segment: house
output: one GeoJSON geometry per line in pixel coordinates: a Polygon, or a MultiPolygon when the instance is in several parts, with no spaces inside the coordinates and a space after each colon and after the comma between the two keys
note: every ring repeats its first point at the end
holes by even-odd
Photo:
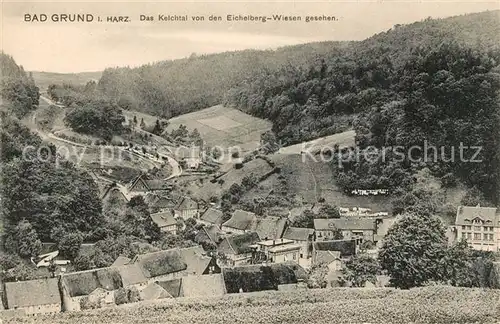
{"type": "Polygon", "coordinates": [[[263,257],[263,261],[268,261],[272,263],[280,263],[289,261],[293,261],[298,262],[300,254],[301,245],[295,244],[293,240],[290,240],[281,238],[276,240],[268,240],[257,242],[256,245],[258,246],[257,250],[263,257]]]}
{"type": "Polygon", "coordinates": [[[183,297],[182,284],[182,278],[176,278],[178,279],[164,280],[156,281],[155,283],[162,287],[162,288],[170,294],[173,298],[183,297]]]}
{"type": "Polygon", "coordinates": [[[199,244],[202,244],[202,242],[212,242],[217,245],[218,244],[219,244],[222,239],[222,237],[224,233],[215,225],[210,225],[208,226],[203,226],[196,234],[194,241],[199,244]]]}
{"type": "Polygon", "coordinates": [[[199,206],[198,202],[189,197],[183,197],[174,208],[175,217],[177,218],[181,218],[185,220],[189,218],[198,218],[199,214],[199,206]]]}
{"type": "Polygon", "coordinates": [[[138,255],[132,260],[132,263],[138,264],[148,281],[148,283],[167,280],[175,279],[184,275],[187,268],[187,266],[179,249],[172,249],[138,255]]]}
{"type": "Polygon", "coordinates": [[[32,280],[27,281],[11,282],[5,283],[5,287],[6,305],[9,310],[20,310],[24,311],[26,315],[44,314],[51,313],[59,313],[61,310],[61,296],[59,290],[57,278],[50,278],[46,279],[32,280]]]}
{"type": "Polygon", "coordinates": [[[205,252],[201,246],[193,246],[195,247],[184,248],[179,250],[183,259],[187,266],[185,272],[188,275],[206,275],[211,274],[216,272],[220,274],[220,269],[217,265],[217,269],[215,266],[211,265],[212,257],[207,256],[205,252]]]}
{"type": "Polygon", "coordinates": [[[249,232],[242,234],[237,234],[226,236],[218,246],[218,252],[222,253],[228,258],[227,263],[232,266],[236,265],[247,264],[251,262],[253,254],[257,247],[254,244],[261,240],[256,232],[249,232]]]}
{"type": "Polygon", "coordinates": [[[223,212],[220,210],[210,207],[204,212],[203,212],[199,218],[198,222],[202,224],[209,225],[215,225],[219,227],[221,226],[223,218],[223,212]]]}
{"type": "Polygon", "coordinates": [[[281,238],[288,221],[286,217],[268,216],[258,220],[255,230],[258,233],[261,240],[275,240],[281,238]]]}
{"type": "Polygon", "coordinates": [[[158,284],[156,283],[152,283],[148,285],[144,288],[144,289],[140,291],[140,294],[141,300],[147,301],[151,300],[155,300],[169,298],[173,298],[165,289],[158,284]]]}
{"type": "Polygon", "coordinates": [[[329,270],[332,271],[340,271],[342,268],[341,251],[329,251],[315,250],[315,253],[313,259],[314,260],[313,265],[324,264],[328,265],[329,270]]]}
{"type": "Polygon", "coordinates": [[[293,227],[288,227],[285,231],[283,235],[284,239],[292,240],[296,244],[301,245],[299,258],[309,258],[311,253],[310,251],[311,243],[313,239],[314,229],[293,227]]]}
{"type": "Polygon", "coordinates": [[[254,213],[241,210],[235,210],[229,220],[222,224],[222,231],[229,233],[242,234],[250,231],[254,231],[256,227],[257,223],[257,218],[254,213]]]}
{"type": "Polygon", "coordinates": [[[178,227],[178,222],[175,218],[171,211],[166,211],[168,212],[163,212],[152,214],[150,216],[153,222],[158,225],[158,226],[162,232],[169,233],[176,235],[178,227]]]}
{"type": "Polygon", "coordinates": [[[458,206],[457,211],[455,225],[457,239],[466,239],[470,246],[475,250],[490,251],[500,251],[500,216],[497,212],[497,208],[486,207],[482,207],[479,205],[475,207],[467,206],[458,206]]]}
{"type": "Polygon", "coordinates": [[[118,186],[116,183],[112,183],[105,188],[104,192],[101,197],[101,199],[103,203],[103,205],[106,205],[112,203],[119,205],[124,206],[128,203],[129,200],[125,194],[118,186]]]}
{"type": "Polygon", "coordinates": [[[249,265],[223,269],[223,276],[226,293],[252,292],[270,290],[284,290],[280,288],[292,285],[295,286],[307,279],[307,272],[295,262],[286,262],[286,263],[259,265],[249,265]]]}
{"type": "Polygon", "coordinates": [[[129,192],[153,192],[170,191],[172,188],[170,184],[167,180],[152,180],[146,179],[145,175],[140,175],[136,177],[129,187],[129,192]]]}
{"type": "Polygon", "coordinates": [[[341,231],[344,239],[348,239],[355,238],[361,241],[369,241],[374,242],[374,236],[377,230],[377,219],[360,217],[341,217],[343,218],[321,219],[314,219],[315,239],[318,240],[328,240],[334,238],[334,233],[337,229],[341,231]]]}
{"type": "Polygon", "coordinates": [[[313,242],[312,245],[313,249],[312,250],[312,264],[316,264],[317,262],[318,251],[336,251],[340,252],[340,258],[343,259],[348,258],[353,256],[357,254],[357,249],[356,240],[353,239],[349,240],[343,240],[321,241],[313,242]]]}
{"type": "Polygon", "coordinates": [[[151,213],[156,213],[166,211],[173,210],[177,204],[178,200],[177,198],[170,195],[168,196],[164,195],[160,195],[156,193],[148,193],[145,198],[145,201],[149,207],[151,213]]]}
{"type": "Polygon", "coordinates": [[[225,295],[225,287],[223,279],[221,273],[217,274],[213,274],[200,276],[201,275],[186,276],[181,279],[181,285],[182,293],[183,297],[219,297],[225,295]]]}
{"type": "Polygon", "coordinates": [[[109,267],[69,273],[65,274],[61,276],[61,286],[63,305],[63,310],[72,310],[77,311],[81,309],[81,303],[83,299],[93,293],[97,289],[103,289],[106,295],[110,296],[114,295],[114,291],[123,287],[122,278],[118,269],[113,267],[109,267]]]}
{"type": "Polygon", "coordinates": [[[135,263],[131,263],[114,267],[118,270],[122,280],[122,287],[128,287],[133,286],[139,289],[139,290],[143,289],[147,286],[148,282],[148,278],[146,277],[139,264],[135,263]]]}

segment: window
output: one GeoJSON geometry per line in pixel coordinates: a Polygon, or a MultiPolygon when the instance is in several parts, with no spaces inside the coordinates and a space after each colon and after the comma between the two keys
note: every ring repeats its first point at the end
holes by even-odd
{"type": "Polygon", "coordinates": [[[474,233],[474,240],[481,240],[481,234],[479,233],[474,233]]]}
{"type": "Polygon", "coordinates": [[[474,231],[481,231],[481,227],[479,226],[474,226],[474,231]]]}
{"type": "Polygon", "coordinates": [[[462,230],[465,230],[466,228],[466,226],[464,225],[462,225],[462,230]]]}
{"type": "Polygon", "coordinates": [[[462,238],[466,238],[466,234],[468,233],[462,232],[462,238]]]}
{"type": "Polygon", "coordinates": [[[469,225],[470,226],[466,226],[467,231],[468,230],[471,230],[471,226],[469,225]]]}
{"type": "Polygon", "coordinates": [[[487,240],[485,241],[489,240],[489,234],[483,234],[483,240],[487,240]]]}
{"type": "Polygon", "coordinates": [[[472,233],[467,233],[467,239],[471,239],[472,237],[472,233]]]}
{"type": "Polygon", "coordinates": [[[490,238],[489,240],[492,241],[494,241],[494,234],[489,234],[490,238]]]}
{"type": "Polygon", "coordinates": [[[293,260],[296,260],[296,253],[293,253],[293,260]]]}

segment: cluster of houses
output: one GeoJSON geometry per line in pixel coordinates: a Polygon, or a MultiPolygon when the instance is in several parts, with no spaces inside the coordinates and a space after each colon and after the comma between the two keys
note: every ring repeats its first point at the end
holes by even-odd
{"type": "Polygon", "coordinates": [[[380,195],[387,195],[389,194],[389,190],[387,189],[355,189],[351,191],[351,194],[361,196],[380,195]]]}
{"type": "Polygon", "coordinates": [[[64,311],[77,311],[90,308],[99,308],[118,305],[117,296],[121,290],[131,291],[131,288],[138,293],[136,299],[125,302],[145,301],[168,298],[221,296],[228,293],[288,288],[299,288],[307,276],[304,270],[296,264],[270,265],[267,271],[246,267],[229,269],[225,279],[225,271],[218,266],[215,258],[205,252],[200,245],[187,248],[166,250],[138,255],[132,259],[121,256],[109,267],[61,274],[57,277],[34,280],[4,283],[1,306],[5,308],[2,312],[3,317],[52,313],[64,311]],[[273,287],[264,286],[260,283],[270,281],[261,279],[269,275],[268,271],[275,272],[273,287]],[[247,275],[250,270],[254,277],[249,281],[247,275]],[[278,275],[285,272],[287,275],[278,275]]]}

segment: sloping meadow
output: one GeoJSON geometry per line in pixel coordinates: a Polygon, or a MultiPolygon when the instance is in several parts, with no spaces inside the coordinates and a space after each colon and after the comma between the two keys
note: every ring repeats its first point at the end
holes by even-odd
{"type": "Polygon", "coordinates": [[[171,299],[147,303],[140,303],[102,310],[95,310],[78,313],[65,313],[54,315],[10,319],[5,323],[139,323],[238,323],[351,323],[498,323],[500,319],[500,290],[471,289],[435,286],[408,290],[384,289],[356,289],[352,288],[305,290],[286,292],[275,291],[226,295],[218,298],[191,298],[171,299]]]}

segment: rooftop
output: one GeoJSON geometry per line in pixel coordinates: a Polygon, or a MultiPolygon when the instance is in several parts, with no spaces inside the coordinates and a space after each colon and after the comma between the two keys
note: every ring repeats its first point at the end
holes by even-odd
{"type": "Polygon", "coordinates": [[[275,240],[268,240],[257,242],[257,244],[265,246],[273,246],[287,244],[293,243],[295,241],[288,239],[279,239],[275,240]]]}
{"type": "Polygon", "coordinates": [[[250,230],[254,229],[255,226],[257,221],[256,215],[253,213],[241,210],[237,210],[235,211],[234,211],[231,218],[223,224],[222,225],[227,227],[236,229],[241,230],[250,230]]]}
{"type": "Polygon", "coordinates": [[[53,304],[61,304],[61,299],[58,286],[58,279],[54,278],[44,279],[5,283],[5,292],[7,299],[8,308],[22,307],[37,306],[53,304]]]}
{"type": "Polygon", "coordinates": [[[353,217],[342,217],[344,218],[320,219],[314,219],[314,226],[315,230],[330,230],[334,229],[345,230],[376,230],[376,220],[374,219],[363,218],[353,217]]]}
{"type": "Polygon", "coordinates": [[[150,216],[153,221],[154,222],[161,228],[163,227],[175,225],[177,224],[177,221],[169,210],[168,212],[164,212],[152,214],[150,216]]]}
{"type": "Polygon", "coordinates": [[[314,229],[309,228],[289,227],[284,231],[283,238],[291,240],[302,241],[308,241],[310,237],[310,236],[314,234],[314,229]]]}
{"type": "Polygon", "coordinates": [[[457,209],[456,221],[456,225],[472,224],[474,220],[480,221],[483,225],[499,226],[498,220],[500,220],[500,216],[496,214],[497,209],[492,207],[480,207],[479,205],[474,207],[468,206],[459,206],[457,209]]]}

